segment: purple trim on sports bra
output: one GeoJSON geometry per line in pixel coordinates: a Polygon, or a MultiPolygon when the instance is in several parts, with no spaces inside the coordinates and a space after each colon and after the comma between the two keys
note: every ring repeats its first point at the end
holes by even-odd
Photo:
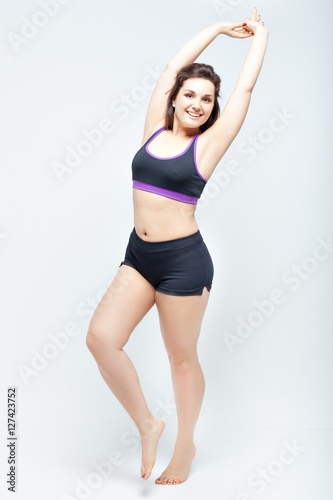
{"type": "Polygon", "coordinates": [[[155,155],[150,152],[149,153],[148,147],[151,142],[164,130],[165,130],[165,127],[163,127],[157,131],[159,133],[155,133],[153,137],[148,141],[145,147],[146,152],[151,156],[157,159],[162,160],[169,160],[177,158],[183,155],[187,152],[196,136],[193,137],[188,145],[185,150],[181,153],[177,155],[170,157],[160,157],[155,155]]]}
{"type": "Polygon", "coordinates": [[[197,141],[199,136],[198,134],[195,138],[194,149],[194,161],[196,170],[199,176],[207,183],[207,181],[200,173],[198,169],[196,158],[197,141]]]}
{"type": "Polygon", "coordinates": [[[165,126],[162,127],[158,129],[154,132],[151,135],[146,142],[146,145],[151,142],[154,138],[156,136],[163,130],[165,129],[165,126]]]}
{"type": "Polygon", "coordinates": [[[170,190],[155,186],[139,181],[133,180],[133,188],[135,188],[150,192],[166,197],[179,201],[192,204],[197,204],[198,198],[188,195],[180,193],[170,190]]]}

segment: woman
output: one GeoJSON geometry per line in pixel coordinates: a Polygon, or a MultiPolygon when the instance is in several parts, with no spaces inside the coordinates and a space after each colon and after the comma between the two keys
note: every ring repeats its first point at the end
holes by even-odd
{"type": "Polygon", "coordinates": [[[141,436],[142,454],[141,477],[148,480],[154,465],[158,441],[164,429],[164,422],[152,415],[146,403],[135,368],[123,348],[134,328],[152,307],[156,303],[163,340],[169,358],[178,418],[178,433],[173,456],[168,466],[155,482],[159,484],[178,484],[186,481],[195,453],[193,437],[205,389],[205,380],[197,357],[197,342],[213,279],[213,264],[194,217],[196,203],[206,183],[242,126],[249,106],[251,95],[262,65],[269,33],[255,10],[245,23],[218,22],[201,31],[187,42],[168,63],[157,82],[148,107],[141,147],[132,163],[133,183],[134,226],[127,245],[125,259],[93,315],[88,329],[87,344],[96,361],[102,377],[136,424],[141,436]],[[220,117],[218,103],[220,80],[210,65],[193,63],[197,57],[220,34],[241,38],[254,37],[234,90],[220,117]]]}

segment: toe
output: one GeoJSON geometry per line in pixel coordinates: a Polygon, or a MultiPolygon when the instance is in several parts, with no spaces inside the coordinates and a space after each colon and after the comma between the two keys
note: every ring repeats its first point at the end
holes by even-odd
{"type": "Polygon", "coordinates": [[[145,480],[148,479],[151,474],[151,470],[150,472],[143,468],[141,470],[141,478],[145,480]]]}

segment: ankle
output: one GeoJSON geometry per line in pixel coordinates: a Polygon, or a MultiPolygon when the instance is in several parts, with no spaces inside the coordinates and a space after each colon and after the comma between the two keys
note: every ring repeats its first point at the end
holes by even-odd
{"type": "Polygon", "coordinates": [[[193,436],[178,436],[175,444],[175,448],[183,448],[181,449],[188,448],[193,448],[195,449],[194,441],[193,440],[193,436]]]}
{"type": "Polygon", "coordinates": [[[141,420],[137,425],[139,432],[141,436],[144,436],[151,433],[151,432],[155,430],[157,425],[160,421],[155,417],[151,414],[149,414],[141,420]]]}

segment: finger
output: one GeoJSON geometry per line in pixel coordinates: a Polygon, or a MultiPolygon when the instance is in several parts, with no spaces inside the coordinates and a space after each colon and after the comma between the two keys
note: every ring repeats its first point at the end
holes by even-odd
{"type": "Polygon", "coordinates": [[[240,23],[236,25],[232,28],[232,31],[239,33],[246,33],[248,31],[245,23],[240,23]]]}
{"type": "Polygon", "coordinates": [[[244,27],[244,24],[246,23],[241,22],[236,24],[235,23],[234,28],[236,27],[239,28],[240,26],[240,28],[244,27]]]}
{"type": "Polygon", "coordinates": [[[233,36],[239,38],[244,38],[248,36],[249,34],[250,33],[246,30],[242,29],[236,29],[238,30],[233,30],[233,36]]]}
{"type": "Polygon", "coordinates": [[[253,36],[253,33],[248,31],[244,33],[239,33],[239,37],[241,38],[245,38],[253,36]]]}

